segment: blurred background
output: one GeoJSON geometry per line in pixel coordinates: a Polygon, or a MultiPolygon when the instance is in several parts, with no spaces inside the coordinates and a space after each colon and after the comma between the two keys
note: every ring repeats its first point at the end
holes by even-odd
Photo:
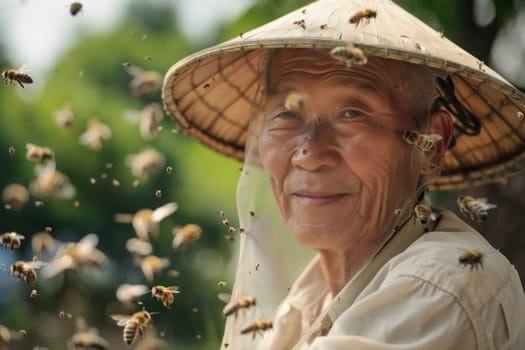
{"type": "MultiPolygon", "coordinates": [[[[153,129],[140,131],[140,122],[161,101],[158,75],[162,76],[173,63],[193,52],[245,32],[310,2],[295,0],[113,0],[85,0],[77,14],[71,15],[71,3],[63,0],[0,0],[0,69],[18,68],[24,63],[34,82],[30,84],[0,85],[0,192],[13,182],[31,190],[19,208],[3,194],[4,203],[0,209],[0,232],[15,232],[25,237],[14,251],[0,248],[0,324],[10,330],[11,340],[3,343],[0,328],[0,349],[67,349],[68,340],[81,329],[76,320],[83,318],[89,327],[97,328],[113,349],[139,348],[137,342],[130,347],[123,343],[122,330],[109,315],[128,314],[145,309],[154,312],[154,334],[163,340],[169,349],[218,349],[223,331],[222,302],[216,295],[229,292],[232,286],[237,238],[222,222],[225,218],[236,228],[235,188],[242,164],[208,150],[179,132],[169,118],[156,110],[153,129]],[[98,248],[108,259],[101,268],[80,271],[68,269],[48,278],[39,277],[34,286],[13,279],[9,271],[12,263],[18,260],[30,262],[36,254],[31,239],[46,229],[57,242],[77,242],[90,233],[98,234],[98,248]],[[114,214],[133,214],[144,208],[155,209],[174,201],[179,209],[161,220],[159,234],[152,242],[152,254],[170,261],[150,282],[146,279],[140,265],[141,259],[126,248],[126,241],[137,236],[131,224],[116,222],[114,214]],[[172,286],[181,288],[169,310],[148,294],[135,298],[144,304],[124,305],[116,299],[116,288],[123,283],[172,286]],[[55,169],[67,177],[52,183],[42,177],[54,162],[35,163],[26,158],[27,144],[49,147],[54,153],[55,169]],[[203,229],[200,238],[186,247],[172,248],[173,229],[190,223],[197,224],[203,229]],[[90,140],[86,133],[94,118],[111,129],[90,140]],[[153,149],[163,156],[151,164],[134,156],[147,149],[153,149]]],[[[482,60],[523,91],[525,84],[525,0],[398,0],[397,3],[482,60]]],[[[471,223],[514,263],[525,280],[525,218],[525,174],[516,176],[506,183],[460,192],[487,198],[499,208],[490,211],[488,220],[482,225],[471,223]]],[[[455,202],[459,192],[441,192],[430,195],[433,203],[457,211],[455,202]]]]}

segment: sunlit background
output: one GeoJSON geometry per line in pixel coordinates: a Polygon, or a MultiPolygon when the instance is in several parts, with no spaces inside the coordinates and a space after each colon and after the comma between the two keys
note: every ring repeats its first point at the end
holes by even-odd
{"type": "MultiPolygon", "coordinates": [[[[0,0],[0,70],[25,66],[34,82],[30,84],[0,85],[0,191],[10,184],[17,183],[32,189],[27,202],[18,210],[7,202],[0,209],[0,232],[16,232],[25,237],[13,252],[0,247],[0,325],[10,330],[11,340],[3,342],[0,331],[0,349],[68,349],[68,340],[82,329],[77,320],[84,319],[88,328],[96,328],[113,349],[139,348],[139,341],[128,347],[122,340],[122,330],[109,315],[131,313],[144,309],[156,313],[147,336],[162,338],[167,349],[218,349],[223,331],[222,302],[216,295],[230,292],[232,286],[237,238],[221,221],[227,217],[236,228],[235,188],[241,164],[206,149],[177,130],[167,116],[159,121],[157,132],[147,136],[140,132],[137,120],[141,110],[153,103],[162,103],[158,87],[145,92],[130,86],[138,69],[164,74],[173,63],[191,53],[239,34],[308,3],[296,0],[85,0],[80,12],[72,17],[69,2],[60,0],[0,0]],[[77,242],[90,233],[96,233],[99,239],[97,247],[108,258],[104,266],[88,269],[66,269],[49,278],[42,277],[39,269],[36,285],[28,286],[23,280],[15,281],[9,270],[12,262],[33,260],[32,238],[47,227],[56,243],[77,242]],[[116,222],[114,214],[133,214],[144,208],[154,209],[175,201],[179,209],[161,221],[159,235],[152,240],[152,254],[170,262],[149,282],[140,267],[141,259],[127,250],[126,241],[137,236],[131,224],[116,222]],[[44,167],[25,158],[28,143],[51,148],[56,160],[56,169],[67,176],[76,192],[45,194],[31,186],[44,167]],[[179,287],[170,310],[147,294],[134,298],[143,304],[126,305],[116,299],[116,288],[123,283],[179,287]],[[111,136],[97,151],[80,142],[94,116],[111,129],[111,136]],[[166,159],[143,176],[132,171],[132,156],[147,149],[155,149],[166,159]],[[172,248],[173,229],[192,223],[203,228],[200,238],[185,248],[172,248]],[[74,118],[69,128],[56,122],[57,113],[69,109],[74,118]],[[33,289],[38,292],[35,298],[30,297],[33,289]]],[[[418,1],[405,0],[398,3],[494,68],[519,88],[525,87],[525,2],[521,0],[418,1]]],[[[517,266],[523,279],[525,274],[525,240],[523,236],[525,201],[525,177],[514,177],[506,186],[494,185],[468,192],[499,205],[483,225],[474,225],[517,266]]],[[[434,203],[453,209],[457,193],[443,192],[431,196],[434,203]]],[[[44,261],[51,261],[53,252],[37,254],[44,261]]]]}

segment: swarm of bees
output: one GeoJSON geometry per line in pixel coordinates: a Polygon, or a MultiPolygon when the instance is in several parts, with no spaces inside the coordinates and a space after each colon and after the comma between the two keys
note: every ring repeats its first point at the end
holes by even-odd
{"type": "Polygon", "coordinates": [[[349,23],[354,24],[357,28],[361,22],[365,25],[369,24],[371,19],[377,17],[377,11],[375,10],[370,9],[366,8],[358,11],[349,19],[349,23]]]}
{"type": "Polygon", "coordinates": [[[149,325],[152,321],[152,315],[148,311],[144,310],[143,311],[137,312],[129,316],[127,315],[121,315],[119,314],[111,315],[112,319],[116,321],[118,326],[124,327],[123,332],[123,339],[125,343],[129,345],[133,343],[139,334],[142,340],[144,332],[149,325]]]}
{"type": "Polygon", "coordinates": [[[23,89],[25,84],[29,84],[33,83],[33,79],[31,77],[27,72],[25,65],[23,65],[16,69],[7,69],[2,72],[2,78],[6,84],[13,84],[13,86],[16,81],[23,89]]]}
{"type": "Polygon", "coordinates": [[[336,46],[330,51],[330,55],[335,59],[343,63],[348,67],[355,65],[362,65],[367,64],[368,60],[366,56],[360,48],[358,48],[351,44],[347,44],[346,46],[336,46]]]}
{"type": "Polygon", "coordinates": [[[473,249],[469,250],[465,250],[464,254],[461,255],[458,260],[460,265],[466,266],[470,266],[470,270],[477,269],[480,267],[483,268],[483,253],[476,249],[473,249]]]}
{"type": "Polygon", "coordinates": [[[488,210],[498,207],[496,205],[488,202],[486,198],[475,198],[471,196],[466,195],[458,196],[457,202],[460,212],[466,216],[471,220],[478,224],[482,224],[486,220],[488,216],[488,210]]]}

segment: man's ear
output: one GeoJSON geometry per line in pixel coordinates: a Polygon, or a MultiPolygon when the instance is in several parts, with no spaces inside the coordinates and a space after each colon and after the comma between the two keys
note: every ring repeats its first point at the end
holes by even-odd
{"type": "Polygon", "coordinates": [[[432,134],[438,134],[442,136],[441,140],[437,141],[434,146],[433,150],[426,156],[432,163],[436,165],[440,164],[445,152],[449,145],[452,139],[453,135],[454,127],[451,116],[443,109],[438,109],[432,113],[427,133],[432,134]]]}

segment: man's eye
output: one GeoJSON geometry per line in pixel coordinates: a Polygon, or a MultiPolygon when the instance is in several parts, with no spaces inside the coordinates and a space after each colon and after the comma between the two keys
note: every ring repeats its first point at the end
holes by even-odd
{"type": "Polygon", "coordinates": [[[362,116],[363,114],[362,112],[354,109],[348,109],[343,112],[342,116],[345,118],[351,119],[362,116]]]}
{"type": "Polygon", "coordinates": [[[291,111],[283,111],[276,115],[276,118],[285,119],[294,119],[298,117],[297,114],[291,111]]]}

